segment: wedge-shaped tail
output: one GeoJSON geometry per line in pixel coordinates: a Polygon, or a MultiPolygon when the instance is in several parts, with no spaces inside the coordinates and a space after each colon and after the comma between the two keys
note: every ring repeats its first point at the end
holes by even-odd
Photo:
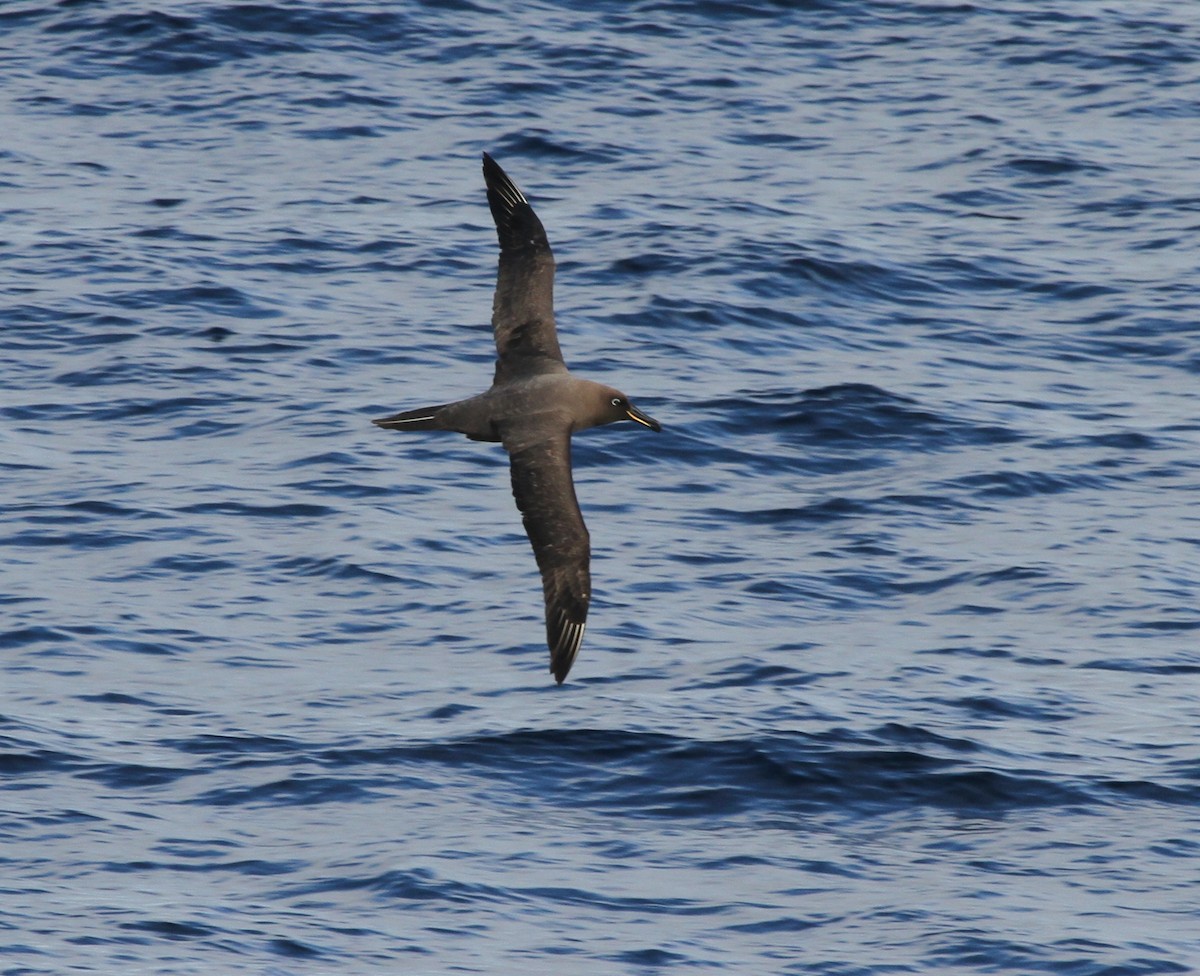
{"type": "Polygon", "coordinates": [[[447,405],[439,405],[405,411],[383,418],[375,419],[371,422],[384,429],[401,430],[418,430],[445,429],[438,419],[440,414],[447,405]]]}

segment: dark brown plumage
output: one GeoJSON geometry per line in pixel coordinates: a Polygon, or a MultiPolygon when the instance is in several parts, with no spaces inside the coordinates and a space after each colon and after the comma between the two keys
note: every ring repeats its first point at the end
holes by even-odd
{"type": "Polygon", "coordinates": [[[509,454],[513,491],[543,579],[550,669],[560,684],[566,677],[581,646],[590,598],[590,540],[574,491],[569,444],[574,431],[627,419],[659,432],[660,424],[633,406],[619,390],[570,375],[560,351],[553,310],[554,259],[543,226],[523,194],[486,152],[482,160],[488,200],[501,246],[492,322],[498,354],[492,387],[478,396],[454,403],[401,412],[372,422],[389,430],[452,430],[477,440],[501,442],[509,454]]]}

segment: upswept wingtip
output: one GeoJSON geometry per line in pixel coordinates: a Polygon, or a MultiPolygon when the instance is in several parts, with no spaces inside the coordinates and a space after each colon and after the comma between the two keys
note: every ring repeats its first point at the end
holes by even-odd
{"type": "Polygon", "coordinates": [[[500,202],[506,212],[505,216],[510,219],[520,205],[528,205],[528,201],[513,181],[488,153],[483,152],[483,172],[488,192],[489,202],[492,206],[494,216],[498,216],[495,203],[500,202]]]}
{"type": "Polygon", "coordinates": [[[559,610],[557,634],[552,634],[550,670],[553,674],[557,683],[562,684],[568,675],[581,648],[586,626],[584,621],[571,621],[565,611],[559,610]]]}

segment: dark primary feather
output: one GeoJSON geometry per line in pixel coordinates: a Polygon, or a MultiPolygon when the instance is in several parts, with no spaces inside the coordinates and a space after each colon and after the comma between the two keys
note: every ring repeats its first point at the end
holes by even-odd
{"type": "Polygon", "coordinates": [[[485,153],[482,158],[489,205],[496,225],[500,248],[499,268],[493,308],[493,329],[499,356],[495,380],[566,369],[557,338],[553,308],[554,259],[542,224],[522,193],[490,156],[485,153]]]}
{"type": "Polygon", "coordinates": [[[546,610],[547,639],[551,654],[550,668],[559,684],[565,679],[581,646],[590,598],[590,542],[574,490],[571,466],[569,431],[559,430],[528,442],[514,433],[503,438],[510,457],[513,493],[542,576],[546,610]]]}

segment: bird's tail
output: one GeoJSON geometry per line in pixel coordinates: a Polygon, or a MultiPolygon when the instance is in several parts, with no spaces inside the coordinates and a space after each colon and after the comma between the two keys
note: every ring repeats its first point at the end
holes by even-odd
{"type": "Polygon", "coordinates": [[[439,421],[439,415],[447,405],[439,405],[401,412],[384,418],[375,419],[371,422],[384,429],[399,430],[418,430],[445,429],[439,421]]]}

